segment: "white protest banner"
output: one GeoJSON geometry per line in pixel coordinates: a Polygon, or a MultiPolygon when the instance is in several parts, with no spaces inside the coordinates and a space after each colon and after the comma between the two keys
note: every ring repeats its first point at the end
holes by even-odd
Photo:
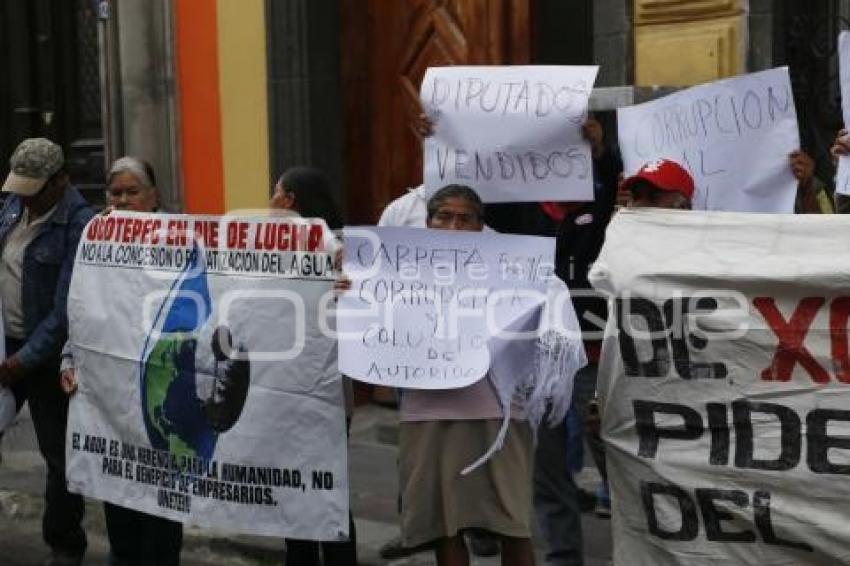
{"type": "MultiPolygon", "coordinates": [[[[844,125],[845,129],[850,123],[850,32],[844,31],[839,34],[838,47],[840,89],[842,101],[842,112],[844,125]]],[[[846,195],[850,195],[850,156],[839,156],[836,180],[836,192],[846,195]]]]}
{"type": "Polygon", "coordinates": [[[608,229],[605,245],[589,276],[597,290],[611,295],[614,311],[609,318],[599,372],[599,398],[613,508],[614,563],[618,566],[704,566],[724,564],[819,566],[850,563],[850,523],[844,506],[850,497],[850,361],[848,341],[850,257],[845,252],[850,226],[838,216],[776,215],[644,210],[618,212],[608,229]]]}
{"type": "Polygon", "coordinates": [[[511,66],[499,67],[473,66],[428,68],[422,83],[420,95],[423,108],[434,124],[434,134],[424,140],[424,184],[429,193],[449,184],[469,185],[477,191],[484,202],[539,201],[593,201],[592,161],[589,144],[582,138],[581,127],[586,119],[588,101],[598,70],[597,66],[511,66]]]}
{"type": "Polygon", "coordinates": [[[334,238],[323,222],[281,217],[254,218],[114,213],[97,217],[86,227],[77,255],[68,303],[70,341],[80,387],[70,407],[67,443],[67,473],[70,490],[136,510],[189,524],[236,532],[320,540],[340,540],[348,533],[348,493],[345,420],[341,383],[336,366],[336,343],[323,331],[318,314],[322,300],[332,301],[334,238]]]}
{"type": "MultiPolygon", "coordinates": [[[[359,380],[384,386],[426,389],[449,389],[470,385],[483,377],[490,367],[492,337],[515,322],[530,316],[544,306],[554,271],[554,240],[549,238],[406,228],[384,228],[359,227],[345,229],[343,270],[352,280],[352,288],[339,299],[337,324],[340,335],[340,371],[359,380]]],[[[562,296],[570,310],[569,294],[562,296]]]]}
{"type": "Polygon", "coordinates": [[[778,68],[693,87],[644,104],[617,109],[620,148],[626,176],[636,173],[641,166],[661,158],[671,159],[683,166],[691,173],[697,186],[692,208],[703,210],[723,210],[743,212],[793,213],[797,184],[790,167],[789,154],[800,147],[795,106],[787,68],[778,68]]]}

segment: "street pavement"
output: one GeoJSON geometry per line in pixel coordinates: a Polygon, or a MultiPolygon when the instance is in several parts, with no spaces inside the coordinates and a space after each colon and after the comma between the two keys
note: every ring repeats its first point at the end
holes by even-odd
{"type": "MultiPolygon", "coordinates": [[[[379,547],[398,534],[396,503],[398,482],[396,469],[398,424],[396,411],[375,406],[359,407],[352,423],[349,455],[350,459],[351,502],[357,530],[359,562],[363,566],[423,566],[435,564],[431,552],[393,561],[384,561],[378,556],[379,547]]],[[[2,441],[2,461],[0,465],[0,564],[8,566],[25,566],[41,564],[49,552],[41,540],[41,517],[45,470],[37,450],[29,416],[24,408],[17,423],[2,441]]],[[[283,539],[240,536],[192,528],[186,530],[182,558],[183,565],[269,565],[282,563],[283,539]]],[[[588,513],[582,516],[586,566],[608,566],[611,554],[610,522],[588,513]]],[[[108,551],[101,505],[95,501],[88,501],[85,527],[89,538],[89,549],[84,564],[89,565],[106,564],[108,551]]],[[[598,478],[594,468],[585,468],[578,479],[580,485],[592,490],[598,478]]],[[[472,566],[494,566],[500,564],[499,558],[474,558],[472,566]]],[[[542,542],[535,536],[538,564],[543,564],[542,542]]]]}

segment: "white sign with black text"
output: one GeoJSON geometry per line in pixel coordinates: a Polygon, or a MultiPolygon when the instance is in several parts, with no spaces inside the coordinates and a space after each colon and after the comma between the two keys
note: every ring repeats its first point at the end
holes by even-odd
{"type": "Polygon", "coordinates": [[[423,80],[420,93],[422,106],[434,126],[433,135],[424,140],[424,183],[429,194],[448,184],[462,184],[473,187],[485,202],[584,201],[593,200],[592,160],[590,146],[582,137],[582,126],[587,117],[588,102],[598,70],[597,66],[467,66],[429,68],[423,80]]]}
{"type": "Polygon", "coordinates": [[[693,87],[644,104],[617,109],[619,140],[626,176],[636,173],[644,164],[663,158],[673,160],[687,169],[694,179],[696,187],[693,209],[775,213],[793,213],[797,184],[789,164],[789,155],[800,147],[799,134],[792,90],[787,68],[778,68],[693,87]]]}

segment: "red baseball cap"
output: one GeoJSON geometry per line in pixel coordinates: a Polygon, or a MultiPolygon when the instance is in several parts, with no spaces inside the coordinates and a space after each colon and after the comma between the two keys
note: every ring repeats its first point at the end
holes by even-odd
{"type": "Polygon", "coordinates": [[[680,193],[688,199],[692,200],[695,190],[694,182],[689,172],[676,162],[666,159],[658,159],[643,165],[636,174],[624,180],[622,190],[631,190],[632,186],[640,180],[644,180],[655,187],[661,190],[680,193]]]}

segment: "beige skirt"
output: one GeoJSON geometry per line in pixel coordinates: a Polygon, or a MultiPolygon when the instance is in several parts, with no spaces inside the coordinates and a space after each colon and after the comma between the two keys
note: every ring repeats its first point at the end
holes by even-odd
{"type": "Polygon", "coordinates": [[[501,424],[501,420],[471,420],[467,421],[439,421],[403,422],[400,426],[400,486],[402,505],[402,538],[405,546],[416,546],[441,538],[454,536],[465,530],[484,530],[507,537],[526,538],[531,537],[532,441],[530,426],[524,422],[512,421],[503,447],[486,463],[464,477],[459,472],[484,454],[496,437],[501,424]]]}

